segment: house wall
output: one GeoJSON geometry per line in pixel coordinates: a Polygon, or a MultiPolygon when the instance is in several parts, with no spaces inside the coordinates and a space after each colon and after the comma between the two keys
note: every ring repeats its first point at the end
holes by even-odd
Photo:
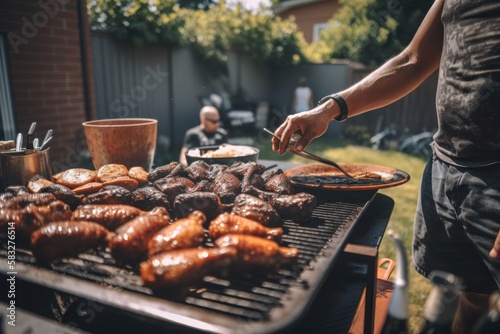
{"type": "Polygon", "coordinates": [[[90,37],[88,29],[83,29],[80,35],[80,22],[83,22],[85,28],[87,20],[84,0],[43,0],[39,1],[21,0],[1,0],[0,5],[0,30],[6,34],[12,83],[14,111],[16,115],[16,131],[26,134],[32,121],[37,123],[37,136],[42,138],[50,127],[54,132],[54,138],[50,145],[50,154],[54,172],[77,165],[81,162],[81,123],[94,115],[94,91],[91,56],[88,44],[90,37]]]}
{"type": "Polygon", "coordinates": [[[299,30],[303,32],[305,40],[309,43],[313,43],[313,37],[314,25],[318,23],[326,23],[331,19],[333,15],[340,7],[338,0],[326,0],[322,1],[313,1],[309,3],[295,6],[289,9],[286,9],[278,14],[281,18],[286,19],[292,16],[294,17],[299,30]]]}

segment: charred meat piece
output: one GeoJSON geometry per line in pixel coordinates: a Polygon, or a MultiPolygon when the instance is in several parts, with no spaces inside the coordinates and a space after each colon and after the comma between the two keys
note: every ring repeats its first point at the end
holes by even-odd
{"type": "Polygon", "coordinates": [[[29,194],[30,192],[28,188],[24,186],[9,186],[4,190],[16,196],[18,195],[25,194],[29,194]]]}
{"type": "Polygon", "coordinates": [[[92,221],[98,223],[111,231],[112,231],[138,216],[146,213],[146,212],[130,205],[116,204],[88,204],[79,207],[72,213],[71,220],[78,221],[92,221]]]}
{"type": "Polygon", "coordinates": [[[280,195],[276,197],[271,201],[271,205],[275,208],[282,218],[290,219],[296,222],[305,222],[310,219],[311,216],[314,209],[317,205],[317,201],[315,196],[308,193],[303,192],[293,195],[280,195]]]}
{"type": "Polygon", "coordinates": [[[195,183],[187,178],[178,176],[174,176],[172,177],[166,177],[158,180],[154,182],[154,186],[166,195],[172,204],[176,196],[183,193],[187,192],[196,185],[195,183]]]}
{"type": "Polygon", "coordinates": [[[215,243],[218,247],[233,247],[238,250],[238,254],[240,266],[239,267],[243,270],[248,269],[250,272],[256,269],[271,270],[283,265],[292,263],[298,256],[298,249],[296,248],[283,247],[274,241],[250,235],[238,234],[229,234],[221,237],[216,240],[215,243]]]}
{"type": "Polygon", "coordinates": [[[264,183],[268,181],[271,178],[276,175],[283,174],[283,170],[279,168],[275,168],[268,170],[262,173],[262,177],[264,181],[264,183]]]}
{"type": "Polygon", "coordinates": [[[219,196],[221,202],[226,204],[234,202],[235,197],[240,193],[241,187],[241,183],[237,177],[232,174],[228,173],[219,173],[214,179],[211,185],[210,191],[212,191],[219,196]]]}
{"type": "Polygon", "coordinates": [[[212,164],[210,168],[210,174],[209,179],[213,179],[217,174],[222,173],[226,171],[228,167],[227,165],[219,164],[212,164]]]}
{"type": "Polygon", "coordinates": [[[261,175],[257,174],[254,174],[250,176],[249,181],[249,185],[258,189],[263,189],[265,188],[265,184],[263,179],[261,175]]]}
{"type": "Polygon", "coordinates": [[[211,166],[205,162],[201,160],[199,160],[192,163],[192,164],[185,168],[185,172],[187,175],[187,177],[195,182],[200,182],[198,181],[209,179],[211,166]]]}
{"type": "Polygon", "coordinates": [[[211,185],[211,181],[209,180],[200,180],[192,189],[191,187],[190,192],[195,192],[204,191],[202,192],[210,191],[211,185]]]}
{"type": "Polygon", "coordinates": [[[31,237],[31,249],[33,254],[37,260],[45,263],[49,263],[55,260],[67,257],[72,257],[91,249],[104,245],[109,231],[97,223],[84,221],[65,221],[63,222],[53,222],[41,227],[34,232],[31,237]]]}
{"type": "Polygon", "coordinates": [[[148,243],[155,234],[170,223],[170,216],[165,208],[161,207],[154,209],[146,215],[142,215],[135,218],[115,230],[115,234],[110,234],[108,245],[114,258],[120,262],[130,264],[134,264],[139,262],[147,255],[148,247],[148,243]]]}
{"type": "Polygon", "coordinates": [[[293,188],[290,179],[284,174],[277,174],[269,179],[265,184],[265,190],[281,194],[292,194],[293,192],[293,188]]]}
{"type": "Polygon", "coordinates": [[[149,255],[150,257],[159,253],[176,249],[194,248],[200,246],[203,241],[204,235],[203,225],[206,220],[206,216],[200,211],[194,211],[185,218],[181,218],[175,221],[170,225],[164,228],[154,235],[149,244],[149,255]]]}
{"type": "Polygon", "coordinates": [[[16,238],[22,242],[28,241],[33,231],[50,222],[69,220],[71,213],[70,207],[66,204],[57,200],[43,206],[37,206],[30,204],[21,209],[0,209],[0,225],[1,231],[6,233],[7,227],[9,222],[14,222],[16,229],[16,238]]]}
{"type": "Polygon", "coordinates": [[[233,174],[241,179],[246,175],[249,177],[252,173],[258,174],[262,174],[265,170],[265,166],[261,164],[254,162],[250,161],[245,163],[240,161],[238,161],[229,166],[225,171],[225,172],[233,174]]]}
{"type": "Polygon", "coordinates": [[[39,193],[35,194],[29,193],[24,193],[17,195],[12,199],[1,205],[1,207],[25,207],[30,204],[38,206],[46,205],[58,199],[52,194],[46,193],[39,193]],[[14,203],[8,203],[12,201],[14,203]]]}
{"type": "Polygon", "coordinates": [[[48,180],[44,177],[40,175],[36,174],[29,181],[27,187],[31,193],[36,193],[40,192],[41,188],[53,184],[53,182],[48,180]]]}
{"type": "Polygon", "coordinates": [[[12,193],[6,192],[2,192],[4,193],[0,193],[0,202],[4,202],[12,199],[15,197],[12,193]]]}
{"type": "Polygon", "coordinates": [[[189,287],[195,285],[202,280],[205,275],[212,274],[221,274],[223,270],[227,270],[237,259],[237,252],[235,248],[224,248],[206,248],[202,249],[196,248],[176,250],[161,253],[150,258],[146,261],[141,263],[140,268],[140,274],[145,286],[149,287],[155,290],[170,290],[189,287]]]}
{"type": "Polygon", "coordinates": [[[170,203],[167,195],[166,195],[156,188],[152,186],[145,186],[138,188],[132,192],[133,198],[133,205],[145,211],[149,211],[156,207],[164,207],[168,210],[170,210],[170,203]]]}
{"type": "Polygon", "coordinates": [[[228,213],[223,213],[210,222],[209,231],[210,236],[215,239],[227,234],[246,234],[253,235],[273,240],[280,240],[283,233],[283,229],[279,227],[277,228],[267,228],[260,223],[250,219],[228,213]]]}
{"type": "Polygon", "coordinates": [[[86,201],[87,204],[124,204],[131,205],[133,198],[132,193],[128,190],[119,186],[109,185],[104,187],[96,193],[93,193],[87,196],[86,201]]]}
{"type": "Polygon", "coordinates": [[[59,184],[52,184],[45,186],[40,189],[40,193],[49,193],[54,195],[58,199],[69,205],[73,210],[77,207],[83,203],[83,196],[75,194],[71,189],[63,185],[59,184]]]}
{"type": "Polygon", "coordinates": [[[220,209],[221,203],[219,197],[215,193],[211,192],[193,192],[178,195],[175,199],[174,204],[174,210],[178,217],[186,217],[192,212],[197,210],[202,211],[209,220],[213,219],[220,213],[220,209]]]}
{"type": "Polygon", "coordinates": [[[149,182],[153,183],[155,181],[168,176],[172,176],[179,175],[184,171],[184,167],[180,163],[176,162],[172,162],[166,165],[160,166],[159,166],[149,173],[147,178],[149,182]]]}
{"type": "Polygon", "coordinates": [[[262,224],[267,227],[272,227],[280,225],[282,221],[281,218],[275,209],[267,202],[263,200],[253,196],[246,194],[239,194],[235,199],[232,210],[232,213],[237,215],[243,217],[256,221],[262,224]]]}

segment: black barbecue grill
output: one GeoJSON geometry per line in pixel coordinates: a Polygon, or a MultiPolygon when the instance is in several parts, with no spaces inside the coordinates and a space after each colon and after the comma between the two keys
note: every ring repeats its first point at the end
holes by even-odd
{"type": "MultiPolygon", "coordinates": [[[[284,223],[283,245],[299,248],[299,258],[296,264],[282,268],[264,277],[246,276],[219,277],[207,276],[199,286],[180,295],[157,295],[143,285],[137,267],[118,265],[108,251],[94,251],[83,254],[76,258],[65,259],[49,266],[40,266],[28,250],[17,249],[16,258],[17,279],[24,280],[35,285],[55,290],[76,297],[84,298],[140,318],[174,324],[193,330],[217,333],[267,333],[281,331],[289,328],[301,318],[314,300],[342,250],[353,228],[375,196],[376,191],[364,192],[338,192],[316,193],[319,203],[308,223],[299,224],[286,219],[284,223]]],[[[1,273],[8,273],[6,247],[2,247],[0,263],[1,273]]],[[[206,246],[212,246],[210,239],[206,246]]],[[[6,244],[4,237],[2,245],[6,244]]]]}

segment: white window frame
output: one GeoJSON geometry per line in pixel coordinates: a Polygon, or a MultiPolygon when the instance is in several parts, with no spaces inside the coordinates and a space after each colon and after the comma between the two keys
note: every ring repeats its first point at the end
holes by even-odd
{"type": "Polygon", "coordinates": [[[323,23],[318,23],[314,24],[313,29],[313,37],[312,41],[315,42],[319,39],[321,31],[329,27],[329,23],[327,22],[321,22],[323,23]]]}

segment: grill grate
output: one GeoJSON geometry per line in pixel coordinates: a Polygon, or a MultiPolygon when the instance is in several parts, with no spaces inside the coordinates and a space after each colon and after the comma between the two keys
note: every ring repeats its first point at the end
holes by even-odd
{"type": "MultiPolygon", "coordinates": [[[[16,262],[28,264],[25,274],[19,273],[25,279],[57,289],[58,287],[48,279],[33,275],[34,271],[48,271],[62,277],[74,277],[79,281],[96,283],[107,290],[114,290],[121,301],[124,292],[128,291],[134,293],[136,303],[143,296],[152,297],[155,302],[171,302],[182,305],[195,307],[194,317],[205,317],[195,312],[209,312],[207,318],[216,319],[214,312],[220,316],[225,315],[236,320],[233,324],[225,323],[232,330],[236,327],[241,329],[242,324],[252,324],[251,331],[256,331],[256,326],[264,327],[267,322],[277,326],[288,325],[292,318],[297,318],[315,296],[326,274],[331,267],[355,222],[373,198],[374,193],[367,197],[363,196],[345,199],[332,198],[324,199],[318,197],[318,206],[307,224],[299,224],[288,220],[284,222],[284,232],[281,245],[299,248],[299,260],[292,266],[280,269],[263,277],[252,277],[245,275],[228,278],[206,276],[201,286],[188,292],[181,297],[165,296],[155,296],[151,290],[143,286],[138,271],[138,267],[119,266],[107,251],[92,251],[81,255],[77,258],[66,259],[53,264],[49,267],[42,267],[36,262],[29,251],[18,249],[16,262]]],[[[153,311],[141,310],[145,315],[168,321],[175,312],[175,308],[167,314],[158,315],[153,311]]],[[[125,299],[113,306],[134,312],[138,309],[125,299]]],[[[106,303],[99,294],[91,295],[81,289],[80,296],[106,303]]],[[[6,250],[3,246],[0,256],[6,257],[6,250]]],[[[143,303],[151,302],[152,299],[146,298],[143,303]]],[[[207,246],[214,245],[208,238],[207,246]]],[[[220,327],[215,330],[225,332],[220,327]]]]}

